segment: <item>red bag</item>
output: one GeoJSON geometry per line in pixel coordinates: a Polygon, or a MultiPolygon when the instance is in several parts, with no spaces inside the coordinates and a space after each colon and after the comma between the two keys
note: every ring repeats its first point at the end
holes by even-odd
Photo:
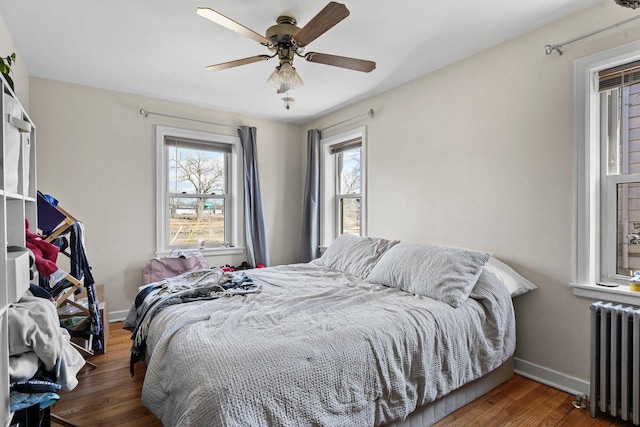
{"type": "Polygon", "coordinates": [[[143,279],[145,284],[154,283],[166,278],[174,277],[187,272],[201,270],[210,268],[200,252],[186,252],[173,250],[169,257],[158,258],[152,259],[148,262],[143,271],[143,279]]]}

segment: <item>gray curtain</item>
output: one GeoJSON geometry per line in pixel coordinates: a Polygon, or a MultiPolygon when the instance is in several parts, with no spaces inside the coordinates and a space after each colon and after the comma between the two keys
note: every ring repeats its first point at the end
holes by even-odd
{"type": "Polygon", "coordinates": [[[308,131],[307,156],[307,170],[305,190],[303,204],[302,235],[299,262],[308,262],[319,256],[320,232],[320,133],[319,129],[312,129],[308,131]]]}
{"type": "Polygon", "coordinates": [[[262,264],[266,266],[270,265],[262,204],[257,160],[256,137],[257,132],[255,127],[241,126],[238,131],[243,150],[244,166],[244,181],[245,235],[248,263],[254,267],[258,264],[262,264]]]}

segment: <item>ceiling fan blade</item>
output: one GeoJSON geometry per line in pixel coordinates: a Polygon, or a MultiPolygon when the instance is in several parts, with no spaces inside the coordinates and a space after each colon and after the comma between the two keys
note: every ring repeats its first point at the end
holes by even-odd
{"type": "Polygon", "coordinates": [[[308,61],[318,63],[344,68],[364,72],[370,72],[376,68],[376,63],[372,61],[339,56],[315,52],[310,52],[305,55],[305,59],[308,61]]]}
{"type": "Polygon", "coordinates": [[[227,17],[212,9],[203,7],[198,7],[197,10],[198,15],[199,15],[240,34],[250,38],[264,45],[270,45],[271,41],[265,37],[227,17]]]}
{"type": "Polygon", "coordinates": [[[350,13],[344,4],[342,4],[335,2],[330,2],[316,15],[294,36],[294,40],[301,46],[305,46],[307,45],[320,36],[347,17],[350,13]]]}
{"type": "Polygon", "coordinates": [[[207,70],[216,71],[222,70],[252,63],[270,59],[273,56],[265,55],[259,55],[245,58],[223,63],[212,65],[206,67],[207,70]]]}

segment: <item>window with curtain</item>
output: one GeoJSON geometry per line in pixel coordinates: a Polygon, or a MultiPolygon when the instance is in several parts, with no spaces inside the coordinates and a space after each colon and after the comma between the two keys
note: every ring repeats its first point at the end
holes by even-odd
{"type": "Polygon", "coordinates": [[[237,247],[237,225],[242,220],[238,216],[237,154],[238,138],[221,135],[167,128],[161,128],[158,137],[158,219],[157,224],[158,252],[165,252],[177,249],[222,250],[237,247]]]}

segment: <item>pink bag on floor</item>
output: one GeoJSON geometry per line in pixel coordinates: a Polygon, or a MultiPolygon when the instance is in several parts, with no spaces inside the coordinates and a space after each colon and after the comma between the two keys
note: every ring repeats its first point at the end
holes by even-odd
{"type": "Polygon", "coordinates": [[[200,252],[186,252],[175,250],[167,257],[152,259],[148,262],[143,271],[143,279],[145,284],[154,283],[166,278],[174,277],[187,272],[201,270],[210,268],[200,252]]]}

